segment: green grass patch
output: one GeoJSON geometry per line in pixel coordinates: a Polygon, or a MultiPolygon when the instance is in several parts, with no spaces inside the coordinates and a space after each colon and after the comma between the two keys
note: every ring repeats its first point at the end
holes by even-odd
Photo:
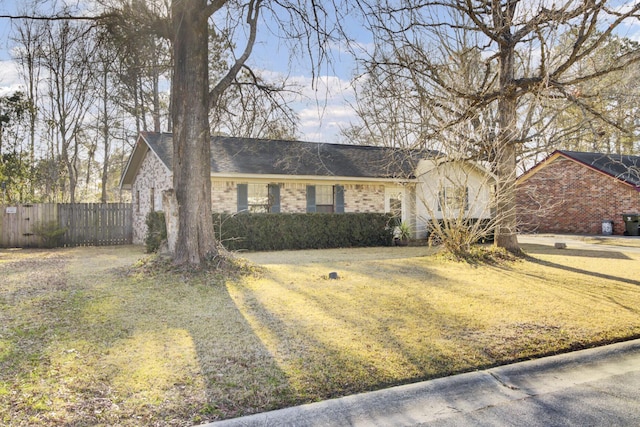
{"type": "Polygon", "coordinates": [[[498,254],[481,254],[471,262],[452,262],[428,247],[399,247],[250,253],[244,255],[262,268],[243,268],[251,274],[228,280],[218,274],[167,268],[143,258],[141,247],[0,251],[0,302],[0,425],[189,425],[513,362],[640,336],[640,281],[637,277],[638,253],[574,249],[558,250],[544,245],[523,245],[527,259],[506,261],[498,254]],[[329,272],[338,272],[338,279],[329,279],[329,272]]]}

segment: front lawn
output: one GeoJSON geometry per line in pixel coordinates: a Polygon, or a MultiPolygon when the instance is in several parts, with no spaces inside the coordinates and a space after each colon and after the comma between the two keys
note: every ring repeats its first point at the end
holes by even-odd
{"type": "Polygon", "coordinates": [[[0,250],[0,425],[188,425],[426,379],[640,336],[640,254],[630,251],[557,250],[550,246],[522,245],[531,258],[498,266],[475,266],[447,261],[426,247],[351,249],[245,254],[250,259],[263,266],[262,273],[233,281],[216,276],[151,270],[143,261],[131,268],[143,256],[139,247],[81,248],[56,250],[0,250]],[[330,272],[337,272],[339,279],[329,279],[330,272]]]}

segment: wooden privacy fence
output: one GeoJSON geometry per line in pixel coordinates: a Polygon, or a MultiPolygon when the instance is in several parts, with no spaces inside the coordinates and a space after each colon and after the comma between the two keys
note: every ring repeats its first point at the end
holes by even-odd
{"type": "Polygon", "coordinates": [[[0,205],[0,247],[40,247],[45,246],[46,242],[42,237],[41,228],[46,227],[51,231],[67,229],[57,240],[57,246],[93,246],[131,244],[132,240],[132,206],[128,203],[79,203],[77,204],[34,204],[0,205]]]}

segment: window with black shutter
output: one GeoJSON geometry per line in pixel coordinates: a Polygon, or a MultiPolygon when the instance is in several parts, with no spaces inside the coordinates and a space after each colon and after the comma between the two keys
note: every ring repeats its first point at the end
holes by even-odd
{"type": "Polygon", "coordinates": [[[307,185],[307,212],[332,213],[344,213],[344,187],[340,185],[331,186],[329,185],[307,185]]]}

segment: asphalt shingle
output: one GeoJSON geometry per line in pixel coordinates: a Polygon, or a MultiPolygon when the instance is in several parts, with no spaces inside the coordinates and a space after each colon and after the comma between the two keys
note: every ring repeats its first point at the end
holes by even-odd
{"type": "MultiPolygon", "coordinates": [[[[295,141],[214,136],[211,140],[211,165],[212,173],[313,176],[336,176],[370,178],[413,178],[419,159],[435,157],[440,154],[435,151],[407,150],[394,148],[295,141]]],[[[170,170],[172,166],[172,135],[168,133],[146,133],[142,135],[150,147],[170,170]]]]}
{"type": "Polygon", "coordinates": [[[589,166],[618,179],[626,182],[637,187],[640,186],[640,156],[583,152],[559,150],[563,155],[589,166]]]}

